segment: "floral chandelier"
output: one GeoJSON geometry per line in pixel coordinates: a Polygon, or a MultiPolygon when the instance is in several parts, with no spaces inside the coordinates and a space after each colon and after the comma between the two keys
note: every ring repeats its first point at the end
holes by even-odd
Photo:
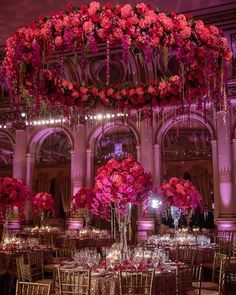
{"type": "Polygon", "coordinates": [[[232,59],[232,53],[227,46],[227,40],[222,34],[221,30],[212,25],[206,25],[200,20],[194,20],[191,16],[173,13],[167,14],[154,9],[150,6],[143,3],[133,6],[129,4],[112,6],[108,2],[103,8],[99,2],[93,1],[88,6],[74,7],[69,5],[65,11],[53,13],[48,17],[43,16],[28,26],[20,28],[6,42],[6,54],[2,67],[13,103],[18,106],[23,102],[29,102],[37,109],[46,104],[53,106],[62,106],[67,110],[71,107],[82,112],[88,109],[103,108],[113,108],[121,110],[138,109],[146,107],[153,108],[157,106],[176,105],[189,105],[193,104],[202,105],[209,101],[218,103],[225,93],[224,87],[227,77],[228,62],[232,59]],[[144,52],[146,63],[155,58],[159,52],[175,54],[179,67],[179,74],[166,76],[161,78],[155,77],[153,81],[137,84],[110,85],[110,49],[115,45],[122,46],[123,59],[127,61],[129,48],[137,47],[144,52]],[[92,53],[97,53],[97,45],[102,42],[106,44],[106,84],[100,86],[68,81],[57,72],[49,69],[49,61],[52,56],[58,53],[69,52],[79,52],[84,58],[89,48],[92,53]]]}

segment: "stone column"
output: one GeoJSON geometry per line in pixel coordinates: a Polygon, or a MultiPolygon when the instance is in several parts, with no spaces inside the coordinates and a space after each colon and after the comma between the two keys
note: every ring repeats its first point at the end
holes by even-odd
{"type": "Polygon", "coordinates": [[[87,167],[86,172],[86,181],[87,187],[91,187],[93,182],[93,158],[92,151],[91,149],[87,149],[86,152],[86,163],[87,167]]]}
{"type": "Polygon", "coordinates": [[[86,136],[85,127],[83,124],[79,124],[75,130],[73,132],[74,146],[74,150],[71,150],[71,175],[72,187],[72,191],[73,193],[76,189],[76,193],[78,189],[78,183],[77,181],[79,177],[81,184],[79,185],[83,186],[86,174],[85,173],[85,168],[86,140],[86,136]]]}
{"type": "Polygon", "coordinates": [[[151,173],[152,177],[153,175],[153,167],[154,169],[153,161],[153,128],[151,128],[148,124],[146,120],[142,120],[144,121],[140,122],[140,134],[141,140],[140,149],[141,147],[140,156],[140,161],[146,171],[151,173]]]}
{"type": "Polygon", "coordinates": [[[161,148],[160,144],[155,144],[154,147],[153,151],[154,153],[154,165],[153,182],[154,186],[158,189],[160,188],[161,184],[161,148]]]}
{"type": "MultiPolygon", "coordinates": [[[[33,190],[33,182],[35,163],[35,154],[33,153],[27,153],[26,156],[26,184],[31,191],[33,190]]],[[[32,217],[32,202],[27,200],[25,208],[26,210],[26,221],[29,222],[29,221],[32,217]]]]}
{"type": "MultiPolygon", "coordinates": [[[[79,124],[75,130],[73,130],[74,148],[74,150],[71,150],[71,178],[72,190],[71,190],[73,195],[77,193],[80,188],[84,186],[84,182],[86,174],[85,173],[85,168],[86,134],[85,127],[83,124],[79,124]]],[[[83,212],[78,211],[78,212],[74,214],[69,218],[68,217],[67,224],[69,229],[81,228],[83,225],[83,212]]]]}
{"type": "MultiPolygon", "coordinates": [[[[140,162],[144,168],[146,172],[150,172],[153,178],[154,174],[154,159],[153,154],[154,156],[153,150],[154,152],[153,145],[153,128],[148,124],[148,120],[144,120],[140,122],[140,136],[141,140],[140,145],[140,162]]],[[[139,218],[137,222],[138,234],[138,239],[146,239],[147,236],[149,231],[153,231],[155,227],[154,216],[152,211],[151,209],[145,217],[140,216],[139,214],[139,218]]]]}
{"type": "MultiPolygon", "coordinates": [[[[15,132],[15,144],[13,160],[13,178],[21,179],[24,183],[26,180],[26,158],[27,142],[26,131],[21,129],[17,129],[15,132]]],[[[16,231],[16,232],[20,230],[20,226],[18,218],[18,209],[16,208],[15,207],[13,216],[14,217],[9,220],[9,229],[12,231],[16,231]]]]}
{"type": "Polygon", "coordinates": [[[217,141],[215,140],[211,140],[212,150],[212,161],[213,179],[213,186],[214,200],[214,204],[215,208],[214,209],[215,219],[218,219],[220,210],[220,205],[219,186],[219,182],[218,165],[218,161],[217,154],[218,156],[217,147],[217,141]]]}
{"type": "Polygon", "coordinates": [[[13,177],[16,178],[21,179],[24,183],[26,179],[26,158],[27,144],[26,131],[24,130],[16,130],[15,133],[15,145],[13,161],[13,177]]]}
{"type": "Polygon", "coordinates": [[[217,112],[217,124],[218,152],[219,186],[219,214],[217,220],[217,224],[219,229],[236,229],[236,220],[235,201],[233,197],[232,190],[232,174],[231,149],[230,130],[230,126],[229,113],[225,114],[224,112],[217,112]]]}
{"type": "Polygon", "coordinates": [[[33,178],[35,163],[35,154],[33,153],[27,153],[26,156],[26,183],[28,187],[32,190],[33,182],[33,178]]]}
{"type": "Polygon", "coordinates": [[[140,145],[136,145],[137,159],[138,162],[142,161],[141,160],[141,149],[140,145]]]}

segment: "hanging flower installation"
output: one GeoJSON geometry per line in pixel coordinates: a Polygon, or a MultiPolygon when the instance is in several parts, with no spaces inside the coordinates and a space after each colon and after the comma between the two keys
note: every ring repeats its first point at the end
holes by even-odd
{"type": "Polygon", "coordinates": [[[20,98],[24,97],[33,101],[35,107],[39,107],[43,100],[53,105],[58,104],[68,107],[75,106],[80,109],[100,107],[135,108],[181,104],[201,103],[209,100],[213,97],[217,100],[222,94],[222,87],[226,78],[226,67],[232,56],[232,52],[227,47],[227,40],[218,28],[212,25],[206,25],[200,20],[195,20],[189,15],[171,13],[167,14],[159,11],[144,3],[140,3],[134,6],[129,4],[112,6],[108,2],[103,8],[99,2],[93,1],[88,6],[74,7],[69,5],[65,11],[54,12],[48,17],[41,16],[38,21],[32,22],[29,26],[20,28],[12,37],[8,38],[6,45],[6,54],[3,64],[3,71],[8,83],[10,93],[17,106],[20,102],[20,98]],[[136,47],[144,51],[146,63],[160,53],[174,53],[179,64],[179,74],[162,78],[154,77],[154,81],[144,84],[110,85],[110,47],[121,44],[123,52],[123,58],[127,59],[129,48],[136,47]],[[48,69],[48,63],[53,54],[65,51],[80,51],[80,56],[84,57],[89,48],[95,54],[98,42],[105,42],[107,61],[106,85],[98,87],[93,85],[86,85],[64,79],[54,71],[48,69]]]}
{"type": "Polygon", "coordinates": [[[111,207],[114,206],[118,214],[123,218],[126,213],[128,203],[139,205],[143,205],[143,209],[147,208],[148,197],[152,187],[151,175],[145,172],[142,166],[131,156],[130,156],[120,161],[113,159],[109,160],[106,164],[99,169],[95,181],[94,190],[95,194],[92,205],[92,212],[97,215],[99,215],[106,220],[110,220],[111,207]]]}
{"type": "Polygon", "coordinates": [[[170,182],[164,181],[160,189],[160,192],[163,197],[162,198],[162,203],[164,207],[171,207],[173,206],[183,210],[195,210],[198,206],[201,210],[203,206],[203,203],[202,198],[199,192],[192,183],[188,180],[181,179],[179,178],[173,177],[168,181],[170,182]]]}
{"type": "Polygon", "coordinates": [[[55,213],[55,205],[54,200],[51,194],[50,194],[46,192],[40,192],[35,195],[33,199],[33,206],[37,214],[42,214],[46,211],[50,210],[52,213],[54,217],[55,213]]]}
{"type": "Polygon", "coordinates": [[[6,177],[0,177],[0,221],[5,221],[5,220],[8,216],[9,210],[12,210],[16,206],[19,210],[19,217],[21,220],[24,216],[24,214],[25,202],[30,198],[31,194],[27,187],[24,185],[22,181],[14,178],[6,177]]]}
{"type": "Polygon", "coordinates": [[[88,188],[82,188],[71,198],[72,206],[71,211],[74,212],[79,209],[86,209],[90,210],[92,205],[92,201],[94,196],[94,193],[92,189],[88,188]]]}

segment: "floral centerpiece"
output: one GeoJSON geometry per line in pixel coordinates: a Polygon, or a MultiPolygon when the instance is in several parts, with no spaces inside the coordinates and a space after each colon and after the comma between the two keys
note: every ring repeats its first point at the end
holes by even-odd
{"type": "Polygon", "coordinates": [[[130,204],[143,205],[143,209],[147,208],[148,197],[152,187],[151,175],[145,172],[141,164],[136,161],[132,156],[130,156],[120,161],[115,159],[109,160],[105,165],[98,169],[97,175],[95,179],[95,184],[94,188],[95,196],[92,205],[92,212],[107,220],[110,220],[111,206],[114,205],[118,213],[123,217],[125,216],[127,205],[130,204]]]}
{"type": "Polygon", "coordinates": [[[188,180],[187,180],[180,178],[173,177],[168,181],[170,182],[164,181],[160,189],[160,192],[162,196],[162,204],[167,207],[175,206],[183,210],[188,210],[193,209],[194,211],[197,207],[202,208],[203,205],[202,198],[199,192],[193,184],[188,180]]]}
{"type": "Polygon", "coordinates": [[[71,199],[72,206],[71,208],[71,212],[75,212],[79,209],[85,209],[84,216],[86,224],[85,227],[88,228],[88,223],[90,219],[89,215],[89,211],[91,210],[92,205],[92,201],[94,197],[94,191],[90,188],[81,188],[71,199]]]}
{"type": "Polygon", "coordinates": [[[12,208],[17,207],[19,210],[19,217],[22,218],[24,217],[24,212],[25,204],[26,200],[30,198],[31,194],[29,190],[26,186],[21,180],[13,178],[7,177],[0,177],[0,221],[5,221],[8,217],[9,210],[14,209],[12,208]]]}
{"type": "Polygon", "coordinates": [[[39,216],[40,214],[42,219],[43,218],[45,214],[45,212],[50,210],[51,211],[53,216],[55,215],[55,203],[53,198],[52,195],[46,192],[40,192],[35,195],[33,199],[33,205],[34,209],[39,216]]]}
{"type": "Polygon", "coordinates": [[[132,156],[130,156],[122,160],[110,159],[105,165],[98,169],[98,173],[95,179],[95,183],[94,190],[95,194],[92,205],[92,212],[97,215],[98,215],[107,220],[111,220],[111,228],[115,223],[115,219],[111,218],[113,211],[117,219],[121,238],[121,255],[125,258],[127,254],[127,225],[130,221],[131,209],[131,204],[142,205],[142,209],[147,208],[148,198],[152,186],[151,175],[145,172],[141,164],[136,161],[132,156]]]}
{"type": "Polygon", "coordinates": [[[94,193],[92,189],[88,188],[82,188],[71,198],[72,206],[71,211],[74,212],[78,209],[86,209],[90,210],[92,206],[92,202],[94,195],[94,193]]]}
{"type": "Polygon", "coordinates": [[[201,210],[203,207],[203,203],[202,198],[199,192],[193,184],[188,180],[180,178],[173,177],[168,182],[164,181],[160,189],[160,192],[162,196],[162,207],[167,208],[171,208],[171,214],[174,221],[175,229],[179,228],[178,227],[178,221],[181,215],[181,212],[187,212],[191,210],[194,211],[197,207],[201,210]]]}

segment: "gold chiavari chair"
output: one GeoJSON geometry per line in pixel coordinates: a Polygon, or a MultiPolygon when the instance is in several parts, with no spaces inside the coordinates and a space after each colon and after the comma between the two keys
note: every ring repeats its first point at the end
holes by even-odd
{"type": "Polygon", "coordinates": [[[65,269],[59,268],[57,269],[58,273],[59,287],[60,295],[89,295],[90,293],[91,281],[91,270],[83,270],[77,271],[79,270],[65,269]]]}
{"type": "Polygon", "coordinates": [[[189,246],[188,245],[186,246],[179,245],[177,248],[176,259],[189,265],[193,265],[195,262],[195,261],[197,254],[197,247],[189,246]]]}
{"type": "Polygon", "coordinates": [[[41,251],[33,251],[28,253],[28,264],[30,265],[32,276],[32,281],[44,279],[44,274],[43,270],[44,266],[43,259],[43,252],[41,251]]]}
{"type": "Polygon", "coordinates": [[[191,294],[194,292],[194,288],[192,284],[193,272],[192,268],[191,266],[188,266],[184,267],[177,267],[176,270],[176,295],[184,295],[191,294]]]}
{"type": "Polygon", "coordinates": [[[28,264],[24,262],[24,259],[19,259],[19,267],[22,280],[23,281],[33,282],[42,283],[52,283],[52,279],[44,279],[43,260],[42,255],[41,257],[37,250],[37,252],[30,252],[28,255],[28,264]]]}
{"type": "Polygon", "coordinates": [[[227,278],[225,279],[228,279],[230,284],[230,287],[232,287],[232,283],[236,283],[236,241],[232,246],[232,254],[229,259],[228,263],[227,272],[227,278]]]}
{"type": "Polygon", "coordinates": [[[53,275],[55,269],[55,265],[56,265],[62,261],[62,260],[66,260],[71,259],[74,255],[76,250],[74,248],[74,250],[67,248],[56,248],[55,251],[55,256],[57,257],[53,258],[53,259],[52,263],[46,264],[44,266],[44,272],[50,275],[53,275]]]}
{"type": "Polygon", "coordinates": [[[153,291],[153,283],[155,270],[135,270],[137,271],[129,270],[120,270],[119,273],[119,279],[120,295],[132,294],[133,295],[140,294],[151,295],[153,291]]]}
{"type": "Polygon", "coordinates": [[[62,260],[68,258],[72,258],[74,255],[76,250],[75,249],[61,248],[57,248],[56,251],[56,259],[58,260],[62,260]]]}
{"type": "Polygon", "coordinates": [[[195,294],[200,295],[201,295],[201,291],[202,275],[202,264],[197,264],[199,265],[192,265],[192,285],[195,291],[195,294]]]}
{"type": "Polygon", "coordinates": [[[75,250],[76,248],[76,241],[72,239],[68,238],[65,238],[63,239],[62,248],[67,249],[75,250]]]}
{"type": "Polygon", "coordinates": [[[39,240],[40,244],[50,246],[54,246],[54,237],[53,233],[40,233],[39,238],[39,240]]]}
{"type": "Polygon", "coordinates": [[[51,283],[45,284],[33,282],[26,282],[18,281],[17,279],[16,290],[16,295],[49,295],[51,290],[51,283]]]}
{"type": "Polygon", "coordinates": [[[18,257],[17,256],[16,260],[17,276],[19,281],[22,281],[22,273],[21,266],[24,262],[24,257],[23,255],[18,257]]]}
{"type": "Polygon", "coordinates": [[[227,258],[226,254],[216,253],[215,253],[214,257],[212,275],[212,280],[209,282],[202,281],[201,284],[201,294],[205,294],[205,290],[206,291],[208,295],[210,290],[211,293],[209,294],[214,295],[222,295],[224,294],[225,284],[225,278],[227,262],[227,258]]]}

